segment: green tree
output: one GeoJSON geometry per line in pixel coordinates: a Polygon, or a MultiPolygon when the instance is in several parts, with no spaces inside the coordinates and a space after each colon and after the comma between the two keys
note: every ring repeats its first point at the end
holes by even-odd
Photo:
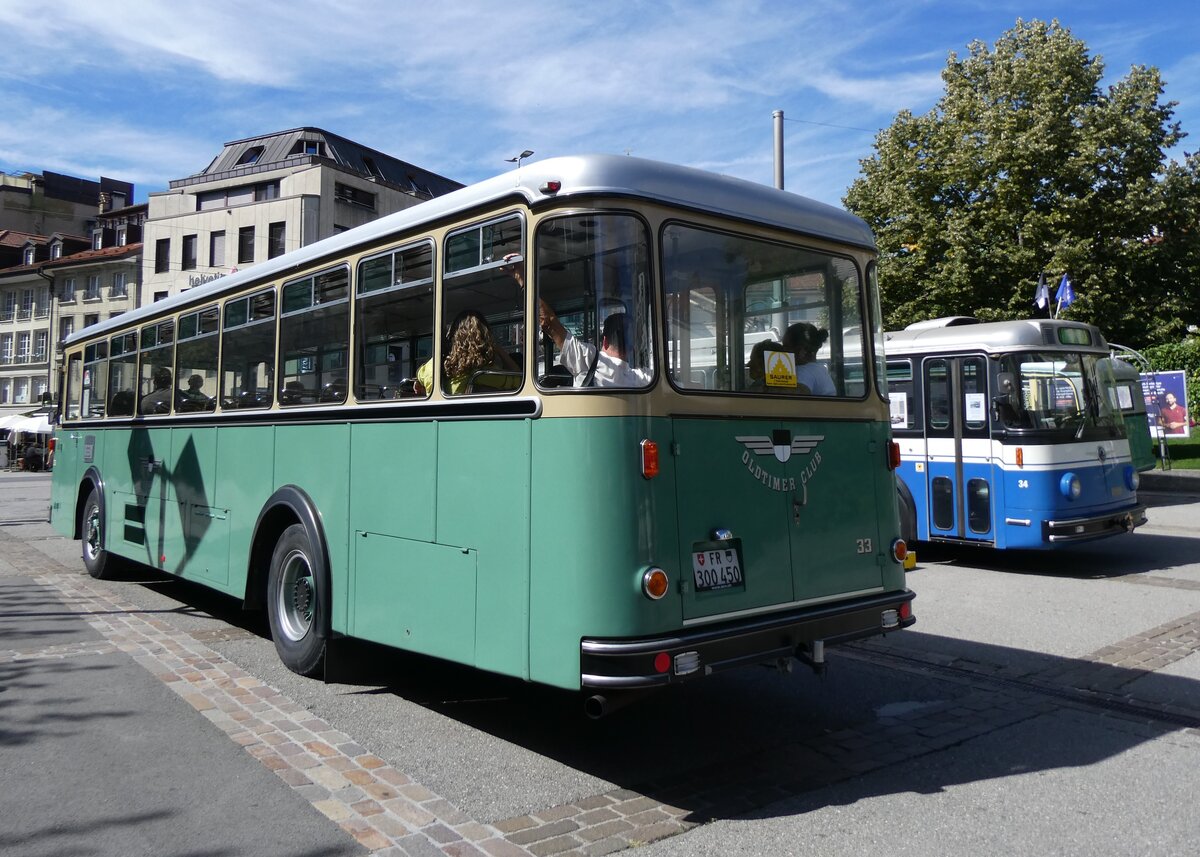
{"type": "Polygon", "coordinates": [[[843,202],[874,228],[881,253],[880,271],[885,317],[889,328],[942,315],[974,315],[989,321],[1045,314],[1031,304],[1039,274],[1044,271],[1052,297],[1063,273],[1070,274],[1078,299],[1063,315],[1098,324],[1110,339],[1138,347],[1179,338],[1187,323],[1196,321],[1197,224],[1200,165],[1194,157],[1168,167],[1164,153],[1185,135],[1172,119],[1174,102],[1159,102],[1164,88],[1157,68],[1137,66],[1105,92],[1100,88],[1104,64],[1057,22],[1019,21],[990,48],[979,40],[970,44],[965,59],[952,52],[942,75],[946,91],[933,110],[919,117],[904,111],[880,134],[843,202]]]}

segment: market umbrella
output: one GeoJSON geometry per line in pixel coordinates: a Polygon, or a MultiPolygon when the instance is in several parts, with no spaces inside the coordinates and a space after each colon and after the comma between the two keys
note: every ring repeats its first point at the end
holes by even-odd
{"type": "Polygon", "coordinates": [[[37,414],[30,416],[22,416],[10,423],[8,427],[13,431],[25,433],[42,434],[50,434],[53,430],[47,414],[37,414]]]}

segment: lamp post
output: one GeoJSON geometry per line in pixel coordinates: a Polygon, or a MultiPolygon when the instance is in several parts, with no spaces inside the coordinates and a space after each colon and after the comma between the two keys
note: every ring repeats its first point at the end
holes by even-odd
{"type": "Polygon", "coordinates": [[[522,161],[532,156],[535,153],[531,150],[526,149],[516,156],[512,158],[504,159],[510,163],[515,163],[519,169],[522,161]]]}

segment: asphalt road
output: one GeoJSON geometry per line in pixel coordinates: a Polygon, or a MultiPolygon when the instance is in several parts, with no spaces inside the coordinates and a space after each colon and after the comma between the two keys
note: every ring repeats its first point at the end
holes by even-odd
{"type": "Polygon", "coordinates": [[[917,592],[915,628],[875,641],[830,650],[826,675],[751,668],[653,696],[598,722],[584,719],[577,697],[370,646],[347,647],[339,684],[298,678],[281,668],[261,618],[200,587],[144,571],[101,583],[81,573],[78,543],[58,538],[44,522],[49,476],[0,473],[0,853],[121,855],[600,854],[633,848],[646,855],[1077,854],[1189,854],[1200,842],[1195,806],[1200,751],[1200,495],[1146,494],[1151,522],[1137,533],[1051,555],[923,549],[909,582],[917,592]]]}

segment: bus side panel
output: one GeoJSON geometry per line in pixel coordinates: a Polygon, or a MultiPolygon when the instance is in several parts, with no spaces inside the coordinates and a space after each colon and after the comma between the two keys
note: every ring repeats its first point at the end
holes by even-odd
{"type": "Polygon", "coordinates": [[[898,537],[902,537],[898,512],[896,505],[896,492],[895,479],[885,462],[890,456],[891,431],[887,423],[876,423],[871,429],[872,447],[878,451],[876,460],[881,463],[875,468],[876,477],[875,481],[876,489],[875,506],[878,525],[878,536],[875,548],[875,553],[881,566],[881,585],[885,591],[903,590],[908,586],[903,564],[894,560],[892,553],[892,542],[898,537]]]}
{"type": "Polygon", "coordinates": [[[68,539],[74,534],[76,503],[80,480],[86,467],[80,464],[83,454],[84,432],[78,430],[60,429],[56,432],[54,467],[52,474],[50,518],[54,531],[68,539]]]}
{"type": "Polygon", "coordinates": [[[626,637],[660,633],[680,628],[682,619],[675,502],[676,460],[670,453],[672,427],[669,419],[616,417],[608,418],[540,418],[533,425],[530,591],[530,676],[534,680],[566,688],[580,687],[580,638],[626,637]],[[664,569],[675,584],[661,601],[652,601],[641,593],[641,574],[650,563],[664,569]],[[660,476],[647,480],[641,474],[640,441],[646,437],[659,444],[660,476]]]}
{"type": "Polygon", "coordinates": [[[529,513],[531,420],[441,422],[438,427],[436,543],[479,552],[475,593],[475,665],[484,669],[522,677],[529,676],[529,513]]]}
{"type": "Polygon", "coordinates": [[[108,544],[123,543],[121,553],[156,569],[169,570],[183,553],[182,524],[178,505],[171,497],[171,429],[136,425],[127,431],[117,432],[106,445],[104,472],[110,524],[107,540],[108,544]],[[125,440],[123,444],[112,442],[119,438],[125,440]]]}
{"type": "Polygon", "coordinates": [[[256,427],[222,427],[217,430],[215,485],[219,486],[212,498],[214,506],[230,510],[228,549],[230,561],[227,589],[231,594],[239,595],[245,591],[251,540],[259,512],[274,489],[274,428],[269,426],[256,427]]]}
{"type": "Polygon", "coordinates": [[[172,499],[177,503],[182,519],[183,552],[168,566],[173,573],[223,588],[229,579],[229,545],[230,509],[218,505],[216,499],[217,430],[211,429],[174,428],[172,441],[171,476],[172,499]]]}
{"type": "Polygon", "coordinates": [[[345,632],[347,625],[349,546],[349,520],[350,426],[338,425],[299,426],[281,425],[275,428],[273,490],[286,485],[293,485],[306,492],[313,502],[322,525],[329,555],[331,591],[331,626],[334,631],[345,632]]]}

